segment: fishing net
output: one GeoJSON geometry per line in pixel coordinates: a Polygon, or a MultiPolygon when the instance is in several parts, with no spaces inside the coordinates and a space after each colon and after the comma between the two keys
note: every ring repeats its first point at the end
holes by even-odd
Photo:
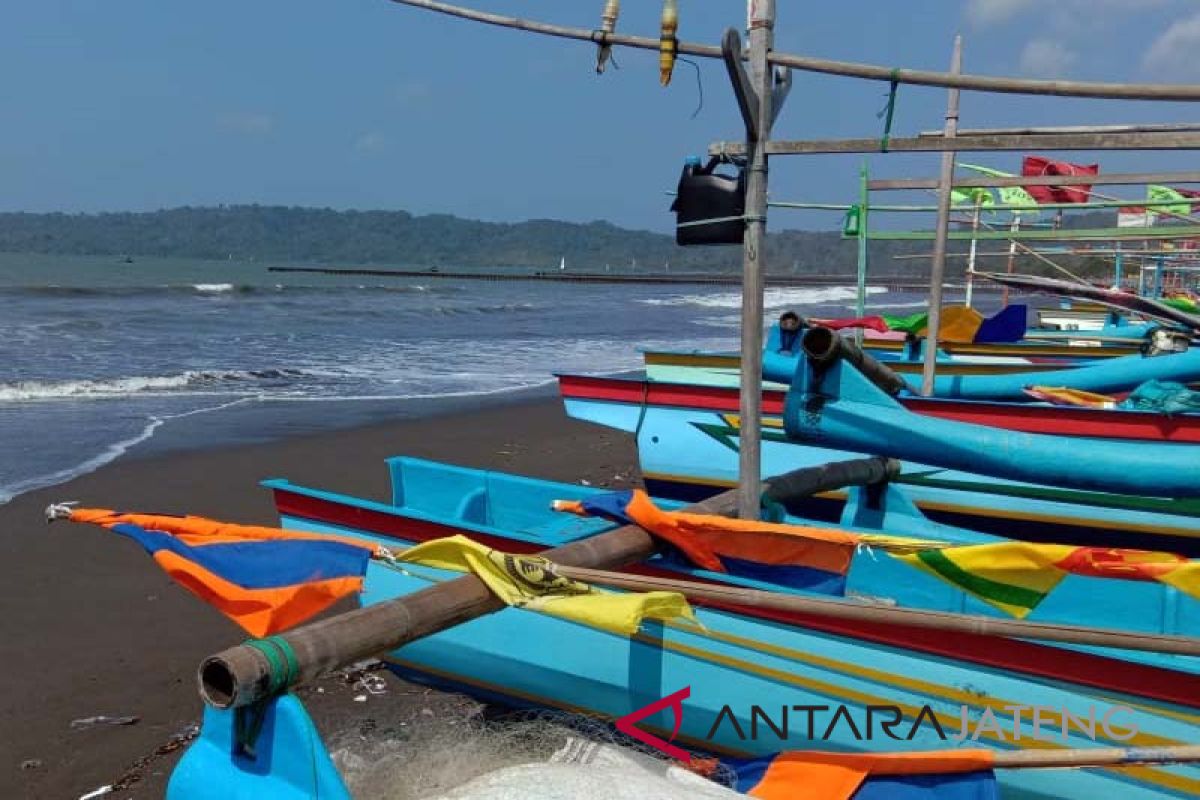
{"type": "MultiPolygon", "coordinates": [[[[617,733],[611,724],[586,717],[550,711],[513,712],[489,707],[462,696],[436,692],[396,681],[389,674],[363,702],[347,702],[347,695],[306,698],[306,703],[322,705],[319,724],[332,756],[354,798],[397,800],[565,800],[593,797],[615,800],[658,798],[662,800],[724,800],[743,796],[723,786],[732,776],[718,773],[713,781],[685,769],[656,752],[617,733]]],[[[358,678],[352,691],[362,692],[373,684],[358,678]]]]}

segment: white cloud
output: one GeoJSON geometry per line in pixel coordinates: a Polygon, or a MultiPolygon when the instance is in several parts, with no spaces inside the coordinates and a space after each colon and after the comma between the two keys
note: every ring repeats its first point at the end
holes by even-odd
{"type": "Polygon", "coordinates": [[[247,135],[264,135],[272,131],[274,124],[273,118],[270,114],[259,112],[224,112],[217,115],[217,126],[224,130],[247,135]]]}
{"type": "Polygon", "coordinates": [[[1028,75],[1041,78],[1060,78],[1065,76],[1077,60],[1079,55],[1059,41],[1048,39],[1035,39],[1026,44],[1020,55],[1019,66],[1022,72],[1028,75]]]}
{"type": "Polygon", "coordinates": [[[1000,24],[1032,11],[1052,19],[1057,27],[1076,27],[1082,24],[1093,24],[1110,20],[1115,16],[1169,5],[1177,0],[1056,0],[1052,3],[1046,0],[967,0],[965,16],[972,25],[978,27],[1000,24]]]}
{"type": "Polygon", "coordinates": [[[382,150],[386,143],[386,138],[381,132],[375,131],[369,131],[360,135],[356,140],[354,146],[358,151],[372,153],[382,150]]]}
{"type": "Polygon", "coordinates": [[[1036,6],[1036,0],[968,0],[966,14],[968,21],[977,26],[982,26],[1004,22],[1036,6]]]}
{"type": "Polygon", "coordinates": [[[1175,22],[1150,45],[1143,58],[1143,68],[1158,81],[1173,82],[1200,76],[1200,65],[1197,61],[1197,54],[1200,50],[1200,13],[1189,18],[1175,22]]]}

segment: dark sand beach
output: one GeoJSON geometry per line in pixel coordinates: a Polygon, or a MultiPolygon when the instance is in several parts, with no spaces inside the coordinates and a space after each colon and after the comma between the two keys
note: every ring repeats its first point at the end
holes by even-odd
{"type": "MultiPolygon", "coordinates": [[[[87,505],[155,512],[199,514],[237,522],[277,524],[270,496],[256,482],[271,476],[382,500],[389,499],[384,457],[406,454],[550,478],[621,487],[637,479],[634,444],[626,435],[567,419],[557,399],[486,407],[469,413],[397,422],[264,444],[138,459],[135,454],[66,484],[22,495],[0,509],[0,663],[4,663],[0,713],[0,797],[73,798],[117,780],[129,767],[201,718],[193,674],[202,657],[245,638],[241,630],[167,579],[135,543],[100,529],[65,523],[46,526],[41,511],[51,502],[76,499],[87,505]],[[71,721],[98,715],[139,716],[138,724],[72,730],[71,721]]],[[[149,762],[136,784],[109,797],[160,797],[177,753],[149,762]]],[[[354,705],[347,690],[324,692],[313,711],[320,725],[324,705],[343,715],[354,705]]],[[[428,690],[391,683],[399,714],[405,701],[428,705],[428,690]]]]}

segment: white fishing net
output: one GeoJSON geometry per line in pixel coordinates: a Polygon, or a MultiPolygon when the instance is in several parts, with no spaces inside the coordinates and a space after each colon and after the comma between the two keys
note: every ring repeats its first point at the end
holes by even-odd
{"type": "Polygon", "coordinates": [[[486,707],[460,695],[444,694],[398,682],[390,677],[375,689],[355,677],[355,698],[312,697],[325,708],[320,716],[323,738],[352,795],[359,800],[566,800],[601,797],[605,800],[728,800],[742,795],[681,767],[657,753],[621,737],[610,724],[555,712],[503,712],[489,716],[486,707]]]}

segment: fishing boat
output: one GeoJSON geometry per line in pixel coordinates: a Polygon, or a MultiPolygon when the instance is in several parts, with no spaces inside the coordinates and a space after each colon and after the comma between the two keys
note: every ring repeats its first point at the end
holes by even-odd
{"type": "MultiPolygon", "coordinates": [[[[1147,381],[1160,380],[1187,383],[1200,381],[1200,350],[1155,355],[1125,355],[1092,362],[1035,361],[1013,357],[985,356],[958,356],[938,363],[934,387],[935,396],[979,400],[1027,400],[1025,388],[1033,384],[1065,386],[1092,392],[1109,394],[1128,391],[1147,381]]],[[[737,386],[740,382],[740,357],[735,354],[694,352],[645,352],[644,357],[646,377],[653,381],[711,386],[737,386]]],[[[797,357],[794,352],[781,350],[778,329],[775,325],[768,336],[763,359],[764,388],[773,389],[788,385],[796,368],[797,357]]],[[[874,351],[867,347],[867,352],[904,378],[912,392],[919,389],[923,365],[916,352],[910,356],[889,351],[874,351]]]]}
{"type": "MultiPolygon", "coordinates": [[[[267,579],[289,580],[300,553],[344,560],[346,550],[360,549],[361,582],[342,587],[342,595],[360,588],[361,609],[297,629],[266,635],[207,658],[200,668],[201,691],[207,702],[200,738],[187,750],[171,778],[167,797],[349,797],[311,719],[287,687],[363,654],[381,652],[390,669],[408,679],[511,705],[558,709],[614,720],[689,758],[681,747],[726,758],[766,756],[797,749],[830,753],[986,748],[998,759],[1028,752],[1035,760],[1081,748],[1105,755],[1095,770],[1011,770],[997,776],[1006,799],[1117,797],[1130,798],[1192,797],[1200,790],[1200,769],[1191,766],[1129,765],[1197,753],[1185,745],[1200,722],[1200,659],[1190,654],[1150,662],[1094,649],[1071,648],[964,630],[952,636],[917,621],[913,611],[837,601],[838,608],[858,608],[856,619],[749,604],[747,595],[690,608],[673,599],[670,614],[617,623],[610,608],[651,601],[651,597],[588,590],[589,614],[565,614],[551,602],[578,599],[577,588],[534,602],[507,593],[584,558],[615,566],[651,557],[631,570],[650,577],[658,571],[645,531],[548,511],[549,499],[597,497],[590,489],[394,459],[395,503],[378,503],[273,481],[286,530],[255,528],[205,520],[57,506],[47,514],[98,524],[176,558],[158,561],[198,594],[234,618],[260,620],[262,604],[286,594],[267,579]],[[243,584],[256,547],[276,565],[243,590],[195,571],[200,566],[239,577],[243,584]],[[419,553],[445,552],[447,544],[487,561],[474,575],[419,553]],[[522,561],[520,554],[546,550],[554,562],[522,561]],[[1094,749],[1112,744],[1139,749],[1118,753],[1094,749]],[[893,624],[897,613],[913,624],[893,624]]],[[[1042,638],[1104,631],[1051,625],[1042,638]]],[[[321,562],[309,578],[327,586],[333,567],[321,562]]],[[[1159,636],[1177,646],[1195,652],[1195,640],[1159,636]]],[[[313,598],[293,584],[288,602],[313,598]]],[[[974,626],[976,617],[949,614],[950,619],[974,626]]]]}
{"type": "Polygon", "coordinates": [[[1200,330],[1200,316],[1170,304],[1119,289],[1100,287],[1041,276],[1017,275],[976,271],[975,275],[1006,286],[1026,291],[1035,291],[1065,297],[1095,301],[1105,307],[1139,314],[1179,326],[1188,331],[1193,332],[1200,330]]]}
{"type": "MultiPolygon", "coordinates": [[[[1027,730],[1019,742],[1013,734],[1017,707],[1055,709],[1053,727],[1094,709],[1120,708],[1120,726],[1109,731],[1127,744],[1166,746],[1191,739],[1200,720],[1200,685],[1193,657],[1152,664],[1101,653],[978,635],[947,636],[893,625],[872,625],[713,603],[696,610],[697,625],[681,622],[647,624],[633,636],[620,636],[525,609],[508,608],[407,645],[387,655],[388,666],[405,678],[519,706],[549,707],[618,719],[686,688],[675,721],[666,712],[647,717],[642,726],[678,745],[725,755],[752,755],[811,745],[819,737],[822,749],[856,751],[876,749],[863,736],[864,707],[899,707],[905,719],[927,718],[907,739],[886,742],[888,748],[944,747],[960,730],[965,712],[969,740],[985,717],[1000,721],[972,742],[1004,750],[1095,745],[1088,733],[1072,730],[1060,741],[1034,740],[1027,730]],[[825,710],[811,735],[802,716],[783,726],[782,713],[809,707],[825,710]],[[854,725],[829,725],[835,708],[856,716],[854,725]],[[756,736],[748,736],[752,705],[759,707],[756,736]]],[[[378,503],[271,480],[284,526],[298,530],[356,536],[401,552],[410,546],[458,532],[504,552],[529,553],[600,537],[613,523],[549,512],[550,501],[591,496],[598,490],[449,467],[406,459],[392,459],[393,503],[378,503]]],[[[1005,798],[1188,797],[1200,791],[1200,771],[1189,767],[1151,767],[1129,771],[1015,772],[1001,776],[1005,798]]],[[[456,576],[453,572],[372,561],[361,602],[375,605],[438,586],[456,576]]],[[[194,756],[193,773],[229,761],[228,752],[215,747],[194,756]]],[[[1096,740],[1112,743],[1114,737],[1100,729],[1096,740]]],[[[636,571],[657,573],[653,560],[636,571]]]]}
{"type": "MultiPolygon", "coordinates": [[[[1029,539],[1170,550],[1200,556],[1200,504],[1191,500],[1072,489],[980,475],[974,471],[905,463],[895,482],[921,511],[939,522],[1006,536],[1018,535],[1029,539]]],[[[665,384],[650,381],[563,375],[558,377],[566,411],[572,417],[629,432],[636,437],[641,470],[647,488],[656,496],[687,500],[700,500],[736,484],[741,434],[737,389],[665,384]]],[[[1188,453],[1200,439],[1200,417],[1190,415],[1167,416],[1150,412],[900,396],[898,406],[928,417],[995,426],[1024,433],[1052,433],[1075,440],[1065,444],[1069,452],[1079,452],[1084,442],[1096,439],[1172,444],[1188,453]]],[[[858,454],[853,451],[832,450],[789,439],[784,426],[785,394],[780,390],[764,389],[761,439],[762,475],[774,475],[858,454]]],[[[802,516],[827,521],[839,520],[846,493],[834,490],[810,498],[793,509],[802,516]]]]}
{"type": "MultiPolygon", "coordinates": [[[[840,522],[834,527],[786,516],[796,537],[812,536],[814,542],[834,541],[856,547],[844,575],[815,568],[802,575],[789,571],[777,581],[764,569],[713,571],[677,555],[658,555],[646,562],[643,571],[776,592],[864,599],[875,605],[1006,618],[1016,615],[1034,622],[1064,623],[1179,636],[1200,636],[1200,580],[1190,595],[1166,584],[1145,581],[1116,584],[1096,571],[1068,574],[1031,607],[1014,607],[981,589],[984,571],[960,583],[949,566],[943,573],[912,557],[914,552],[961,552],[952,548],[971,547],[972,562],[1013,558],[1015,552],[1038,553],[1040,547],[933,522],[908,501],[904,493],[884,480],[875,484],[846,486],[848,497],[840,522]]],[[[284,528],[320,532],[352,532],[398,537],[409,545],[461,534],[503,551],[528,552],[549,542],[571,542],[617,528],[618,524],[606,517],[577,516],[555,509],[594,503],[624,503],[624,493],[401,456],[386,460],[393,493],[391,504],[377,504],[276,479],[262,482],[271,491],[284,528]]],[[[1189,672],[1200,666],[1200,661],[1161,653],[1127,653],[1122,658],[1189,672]]],[[[636,520],[652,530],[655,510],[678,511],[684,503],[654,498],[636,520]]],[[[1075,560],[1098,554],[1082,547],[1075,560]]],[[[808,491],[812,478],[799,476],[808,491]]]]}

